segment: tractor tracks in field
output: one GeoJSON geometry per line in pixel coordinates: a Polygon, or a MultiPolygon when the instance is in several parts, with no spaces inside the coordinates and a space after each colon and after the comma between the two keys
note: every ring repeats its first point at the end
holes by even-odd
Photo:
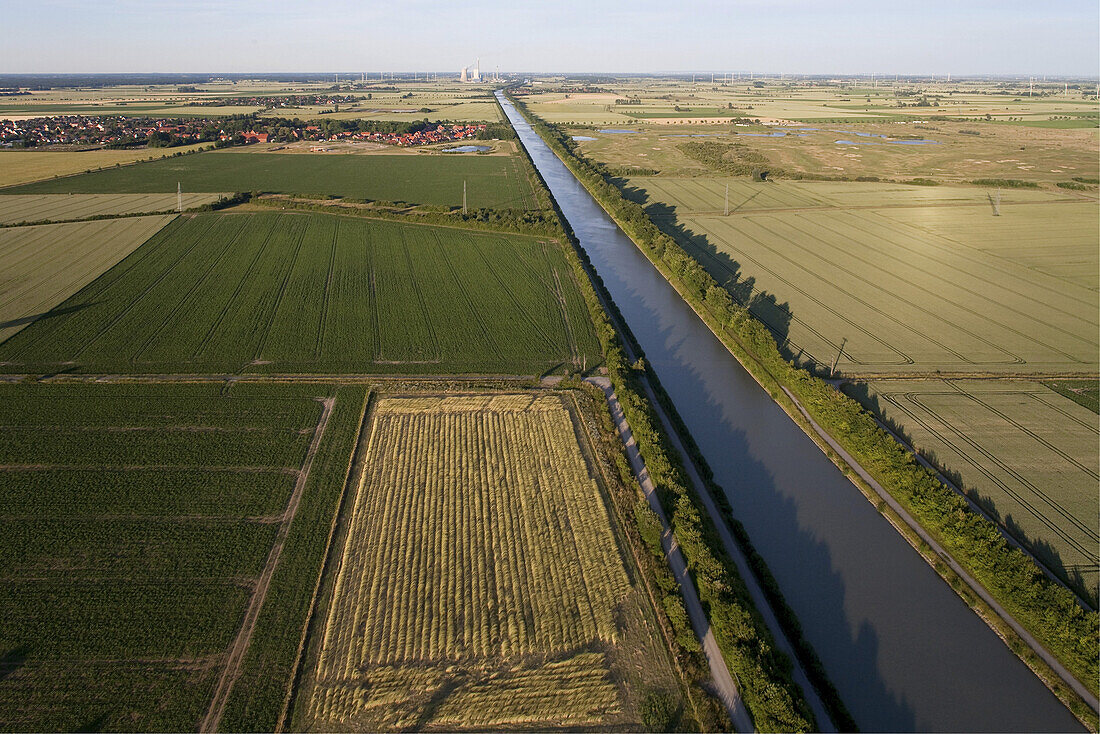
{"type": "Polygon", "coordinates": [[[282,522],[257,583],[241,626],[228,654],[227,662],[218,680],[213,698],[200,726],[200,732],[215,732],[218,728],[234,683],[239,676],[242,664],[253,634],[268,590],[295,515],[298,509],[311,468],[334,407],[335,398],[331,397],[319,400],[324,408],[314,430],[314,434],[292,493],[282,517],[282,522]]]}

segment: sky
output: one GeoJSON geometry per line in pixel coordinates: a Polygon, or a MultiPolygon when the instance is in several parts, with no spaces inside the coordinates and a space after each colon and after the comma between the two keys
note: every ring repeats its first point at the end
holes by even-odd
{"type": "Polygon", "coordinates": [[[456,71],[480,58],[483,71],[646,73],[750,71],[813,74],[968,74],[1097,76],[1100,72],[1100,3],[1096,0],[894,0],[833,2],[825,0],[553,0],[385,0],[99,0],[0,0],[0,73],[191,72],[456,71]]]}

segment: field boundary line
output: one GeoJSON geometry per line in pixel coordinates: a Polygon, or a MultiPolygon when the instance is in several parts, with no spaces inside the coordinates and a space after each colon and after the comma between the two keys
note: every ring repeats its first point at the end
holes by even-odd
{"type": "Polygon", "coordinates": [[[365,398],[362,405],[355,443],[355,449],[349,459],[349,464],[332,519],[321,565],[311,598],[308,614],[302,628],[302,633],[283,705],[274,728],[274,732],[282,732],[298,691],[303,674],[302,663],[305,656],[311,628],[315,622],[314,618],[318,599],[325,576],[330,569],[331,557],[333,543],[348,494],[348,485],[360,483],[365,473],[366,462],[361,453],[364,449],[363,441],[369,441],[374,431],[373,417],[371,413],[372,403],[376,400],[372,390],[365,398]],[[370,431],[364,436],[364,427],[369,419],[371,423],[370,431]]]}
{"type": "MultiPolygon", "coordinates": [[[[758,214],[811,212],[822,211],[842,211],[904,209],[970,207],[986,207],[986,204],[979,202],[941,202],[937,203],[883,204],[842,206],[825,204],[815,206],[754,209],[741,212],[736,216],[749,216],[758,214]]],[[[1007,208],[1016,206],[1083,203],[1094,203],[1095,200],[1081,198],[1064,198],[1041,201],[1002,202],[1001,206],[1007,208]]],[[[654,219],[676,218],[680,216],[725,216],[719,209],[707,210],[700,209],[679,214],[649,214],[654,219]]],[[[668,181],[683,180],[678,177],[668,177],[668,181]]],[[[736,209],[731,209],[730,216],[735,216],[736,209]]],[[[655,178],[653,177],[627,177],[631,178],[655,178]]]]}
{"type": "Polygon", "coordinates": [[[240,673],[240,668],[247,650],[269,587],[308,479],[314,458],[318,450],[332,413],[336,397],[320,399],[323,409],[315,428],[313,437],[293,491],[283,515],[283,522],[279,529],[274,543],[270,551],[262,573],[257,581],[253,595],[236,638],[229,651],[227,662],[219,678],[208,710],[200,725],[200,732],[215,732],[218,728],[232,688],[240,673]]]}
{"type": "MultiPolygon", "coordinates": [[[[360,205],[349,202],[342,203],[338,200],[321,200],[296,198],[288,196],[285,201],[291,205],[298,204],[315,204],[332,208],[346,209],[350,212],[360,211],[369,213],[358,214],[338,212],[325,209],[319,211],[307,210],[303,211],[333,216],[386,222],[403,225],[455,229],[475,234],[492,235],[503,235],[536,239],[545,239],[548,235],[504,229],[461,226],[453,223],[421,222],[415,221],[412,214],[407,220],[403,215],[381,216],[370,216],[369,205],[360,205]]],[[[249,213],[259,213],[254,210],[237,212],[226,210],[220,213],[238,215],[249,213]]],[[[271,198],[262,198],[258,201],[278,202],[283,200],[276,195],[271,198]]],[[[257,204],[262,207],[276,210],[274,204],[257,204]]]]}
{"type": "MultiPolygon", "coordinates": [[[[149,163],[173,157],[172,153],[166,153],[158,158],[144,158],[124,163],[120,162],[113,166],[103,167],[65,174],[48,175],[34,180],[0,186],[0,195],[4,195],[5,190],[46,182],[52,182],[57,180],[82,176],[119,168],[133,167],[145,163],[149,163]]],[[[202,150],[191,150],[183,155],[188,155],[206,152],[202,150]]],[[[54,151],[39,151],[43,152],[56,152],[54,151]]]]}

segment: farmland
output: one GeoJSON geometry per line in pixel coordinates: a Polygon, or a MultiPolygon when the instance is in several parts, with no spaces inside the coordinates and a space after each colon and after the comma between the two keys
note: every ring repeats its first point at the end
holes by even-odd
{"type": "Polygon", "coordinates": [[[159,158],[191,149],[185,147],[172,149],[98,150],[76,152],[66,151],[0,151],[0,187],[14,186],[44,179],[83,173],[94,170],[159,158]]]}
{"type": "Polygon", "coordinates": [[[562,395],[515,394],[383,397],[373,406],[362,480],[348,503],[329,607],[295,712],[296,727],[330,730],[428,728],[637,727],[639,702],[646,689],[676,689],[641,593],[630,582],[602,493],[586,462],[562,395]]]}
{"type": "Polygon", "coordinates": [[[1100,106],[1088,90],[1045,89],[1042,97],[1015,96],[1006,86],[972,81],[951,84],[926,80],[880,80],[875,88],[855,80],[842,84],[768,80],[719,80],[690,84],[682,80],[623,80],[598,93],[563,93],[552,84],[525,97],[533,113],[583,138],[578,144],[584,155],[611,166],[655,170],[670,176],[708,175],[708,168],[684,152],[685,143],[702,141],[737,147],[737,152],[780,177],[906,181],[915,178],[944,183],[999,178],[1046,184],[1096,178],[1099,172],[1095,152],[1100,121],[1100,106]],[[629,134],[606,132],[606,128],[629,130],[629,134]]]}
{"type": "MultiPolygon", "coordinates": [[[[0,345],[0,359],[8,372],[45,372],[59,367],[100,372],[193,373],[250,371],[344,373],[427,373],[472,372],[536,374],[566,366],[598,364],[600,351],[586,308],[560,245],[526,237],[317,214],[266,212],[180,216],[142,247],[58,307],[52,317],[36,323],[0,345]]],[[[49,226],[90,227],[94,224],[49,226]]]]}
{"type": "Polygon", "coordinates": [[[622,124],[643,121],[664,125],[729,122],[731,118],[805,123],[940,120],[983,120],[1041,126],[1053,117],[1072,117],[1097,127],[1097,103],[1089,84],[1077,86],[1067,97],[1060,84],[1045,86],[1042,96],[1029,97],[1026,83],[1014,90],[978,80],[950,82],[914,78],[878,81],[851,79],[842,84],[805,80],[724,78],[720,74],[713,80],[700,78],[693,83],[683,79],[621,79],[604,83],[611,88],[595,92],[562,92],[553,81],[532,88],[531,111],[551,123],[622,124]]]}
{"type": "Polygon", "coordinates": [[[32,194],[59,193],[173,193],[180,182],[185,191],[209,193],[232,191],[255,191],[324,195],[447,206],[461,206],[465,180],[469,208],[536,208],[533,185],[518,158],[493,156],[361,156],[252,154],[243,155],[221,152],[206,152],[27,185],[9,189],[8,193],[32,194]]]}
{"type": "MultiPolygon", "coordinates": [[[[815,184],[758,184],[757,195],[747,196],[737,189],[738,200],[752,198],[736,215],[688,213],[665,221],[677,238],[740,302],[747,303],[791,354],[828,367],[844,345],[838,366],[848,375],[942,371],[977,373],[1066,372],[1097,370],[1097,254],[1095,236],[1098,226],[1096,203],[1062,202],[1045,205],[1001,203],[1001,216],[991,216],[990,203],[971,205],[926,205],[925,190],[913,186],[912,206],[826,207],[819,200],[798,211],[782,211],[788,202],[814,196],[815,184]],[[778,212],[763,209],[779,201],[778,212]]],[[[721,206],[722,182],[710,183],[699,197],[699,183],[660,179],[654,190],[675,192],[674,201],[695,198],[704,207],[721,206]]],[[[896,202],[908,193],[886,184],[883,200],[896,202]]],[[[863,184],[864,190],[857,198],[871,198],[863,184]]],[[[961,190],[963,202],[972,191],[961,190]]]]}
{"type": "Polygon", "coordinates": [[[1082,425],[1081,409],[1035,383],[1018,395],[1001,394],[1002,382],[968,382],[955,393],[923,395],[959,382],[902,383],[874,379],[885,376],[1097,374],[1100,259],[1096,234],[1100,229],[1096,202],[1050,191],[1022,189],[1000,191],[999,216],[993,216],[992,194],[982,189],[869,183],[751,182],[742,179],[653,177],[629,180],[629,196],[649,204],[650,214],[732,294],[769,328],[788,356],[823,371],[835,367],[847,377],[869,379],[870,405],[881,409],[933,461],[991,504],[996,518],[1052,569],[1086,597],[1096,599],[1097,569],[1095,494],[1095,420],[1082,425]],[[1046,439],[1044,427],[1075,443],[1076,453],[1046,439]],[[1016,407],[986,408],[985,392],[1016,407]],[[1040,408],[1035,397],[1067,403],[1063,408],[1040,408]],[[730,192],[730,216],[723,216],[726,184],[730,192]],[[878,390],[903,390],[902,385],[916,392],[878,394],[878,390]],[[935,401],[947,401],[937,415],[935,401]]]}
{"type": "Polygon", "coordinates": [[[876,413],[902,427],[916,448],[959,474],[969,495],[1028,540],[1049,567],[1060,570],[1095,599],[1098,578],[1098,515],[1096,501],[1097,472],[1096,451],[1098,436],[1096,414],[1038,383],[1019,380],[873,380],[868,383],[876,413]]]}
{"type": "MultiPolygon", "coordinates": [[[[0,340],[6,339],[38,318],[84,287],[131,253],[172,220],[172,215],[0,229],[0,340]]],[[[5,197],[0,197],[1,208],[5,197]]]]}
{"type": "MultiPolygon", "coordinates": [[[[178,203],[176,193],[156,194],[76,194],[0,195],[0,225],[47,221],[62,222],[109,215],[129,215],[133,214],[175,211],[178,203]]],[[[187,193],[183,195],[183,209],[189,209],[211,204],[218,200],[223,194],[212,193],[206,194],[187,193]]]]}
{"type": "Polygon", "coordinates": [[[329,522],[345,478],[363,401],[363,389],[283,386],[38,384],[0,386],[0,524],[3,528],[0,651],[0,722],[9,730],[194,730],[206,714],[248,608],[258,609],[261,630],[273,614],[290,614],[284,628],[270,629],[249,646],[240,682],[250,696],[259,687],[254,670],[292,667],[294,650],[278,643],[300,635],[324,548],[310,547],[313,526],[329,522]],[[280,596],[281,606],[273,611],[256,589],[263,587],[280,596]]]}
{"type": "Polygon", "coordinates": [[[358,98],[353,102],[340,104],[337,111],[330,105],[282,106],[271,108],[258,104],[239,104],[240,98],[294,94],[323,94],[331,92],[331,85],[305,82],[289,85],[272,82],[246,81],[230,85],[218,82],[199,85],[196,92],[180,92],[176,85],[120,86],[109,88],[35,90],[30,96],[0,100],[0,118],[64,114],[169,116],[176,117],[251,114],[309,119],[440,120],[459,122],[483,122],[499,120],[499,110],[485,87],[456,86],[451,80],[433,81],[405,79],[387,83],[379,90],[366,83],[349,95],[358,98]]]}
{"type": "Polygon", "coordinates": [[[1064,130],[1014,126],[1006,123],[942,122],[915,124],[904,122],[867,122],[856,124],[775,125],[733,124],[724,120],[722,126],[692,124],[670,127],[649,122],[627,127],[629,134],[606,133],[579,126],[570,128],[570,134],[593,139],[578,141],[581,152],[610,166],[660,170],[661,174],[677,177],[713,174],[706,166],[686,153],[687,144],[702,142],[735,147],[726,158],[751,158],[757,165],[772,170],[774,178],[820,178],[852,181],[862,178],[907,181],[917,177],[947,184],[989,178],[1021,180],[1038,184],[1070,181],[1078,177],[1097,177],[1098,164],[1090,154],[1097,141],[1096,130],[1064,130]]]}

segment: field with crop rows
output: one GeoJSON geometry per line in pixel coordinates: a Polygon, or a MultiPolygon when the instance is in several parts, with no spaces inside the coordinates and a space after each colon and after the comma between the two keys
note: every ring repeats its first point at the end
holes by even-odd
{"type": "Polygon", "coordinates": [[[244,214],[205,214],[178,218],[143,247],[59,307],[56,316],[41,321],[0,345],[0,357],[8,371],[44,370],[64,361],[79,369],[108,372],[197,372],[251,370],[305,372],[482,372],[535,375],[563,364],[598,363],[599,347],[576,281],[559,246],[532,238],[314,214],[265,212],[244,214]]]}
{"type": "MultiPolygon", "coordinates": [[[[204,714],[281,526],[289,525],[288,502],[307,465],[307,451],[325,424],[319,400],[331,387],[247,386],[225,390],[222,385],[9,384],[0,387],[0,599],[0,728],[6,730],[195,730],[204,714]]],[[[322,553],[314,551],[303,573],[289,544],[284,552],[308,596],[317,578],[322,553]]],[[[297,640],[305,620],[304,610],[289,631],[297,640]]],[[[336,486],[341,488],[351,450],[344,442],[343,470],[336,486]]],[[[265,636],[257,653],[274,659],[265,636]]],[[[359,413],[354,400],[349,400],[354,430],[359,413]]],[[[313,482],[310,491],[321,497],[324,489],[313,482]]]]}
{"type": "MultiPolygon", "coordinates": [[[[157,194],[80,194],[0,195],[0,224],[16,224],[24,222],[63,222],[104,215],[126,215],[143,213],[176,211],[178,202],[176,193],[157,194]]],[[[182,202],[184,210],[210,204],[218,200],[224,194],[214,193],[184,193],[182,202]]]]}
{"type": "MultiPolygon", "coordinates": [[[[726,187],[729,186],[729,209],[732,215],[755,211],[831,208],[879,208],[936,206],[969,204],[989,207],[990,190],[973,187],[924,186],[870,182],[818,182],[782,181],[754,182],[742,177],[709,176],[705,177],[629,177],[627,185],[634,190],[628,192],[633,200],[644,205],[656,204],[674,208],[671,213],[681,216],[723,215],[725,205],[726,187]]],[[[1032,202],[1075,201],[1079,198],[1066,192],[1026,189],[1006,189],[1001,192],[1001,204],[1032,202]]],[[[654,213],[663,214],[658,208],[654,213]]]]}
{"type": "MultiPolygon", "coordinates": [[[[346,512],[346,535],[335,572],[334,592],[296,720],[307,728],[331,729],[462,728],[599,727],[637,725],[636,692],[626,688],[641,672],[621,664],[619,650],[626,628],[645,624],[645,613],[636,611],[639,595],[630,582],[598,484],[592,477],[562,396],[526,393],[437,397],[383,397],[373,409],[364,477],[346,512]]],[[[652,636],[648,637],[649,673],[667,668],[652,636]]]]}
{"type": "Polygon", "coordinates": [[[53,179],[11,189],[7,193],[174,193],[179,182],[185,191],[196,192],[257,191],[309,195],[327,195],[366,199],[461,207],[464,180],[467,187],[467,201],[469,208],[527,209],[536,207],[534,192],[518,157],[490,156],[374,155],[368,156],[248,154],[242,155],[226,152],[207,152],[59,179],[53,179]]]}
{"type": "Polygon", "coordinates": [[[1100,541],[1097,496],[1098,473],[1097,446],[1100,439],[1096,414],[1038,383],[1019,380],[886,380],[869,382],[869,388],[877,397],[878,412],[903,427],[913,444],[947,470],[959,473],[967,490],[1020,537],[1030,540],[1027,544],[1044,562],[1096,598],[1100,541]]]}
{"type": "Polygon", "coordinates": [[[1042,205],[1002,203],[1000,217],[992,217],[990,204],[774,211],[677,217],[678,239],[741,303],[748,303],[792,354],[829,366],[844,344],[839,368],[849,374],[911,373],[933,371],[972,373],[1068,372],[1097,370],[1100,252],[1097,248],[1098,212],[1095,202],[1067,202],[1042,205]]]}
{"type": "MultiPolygon", "coordinates": [[[[157,216],[11,228],[0,228],[0,342],[11,336],[50,311],[134,251],[172,220],[173,215],[157,216]]],[[[57,318],[59,312],[55,311],[50,318],[57,318]]]]}

